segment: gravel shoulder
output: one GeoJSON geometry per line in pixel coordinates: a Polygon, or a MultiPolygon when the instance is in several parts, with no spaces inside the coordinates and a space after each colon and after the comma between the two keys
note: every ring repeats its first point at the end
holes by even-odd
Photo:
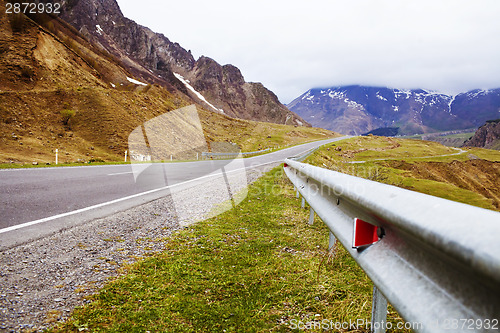
{"type": "Polygon", "coordinates": [[[151,202],[119,213],[62,231],[47,237],[0,252],[0,332],[25,332],[43,331],[58,322],[67,319],[75,307],[86,303],[86,296],[95,293],[109,280],[125,272],[127,265],[162,250],[172,233],[190,224],[229,208],[238,201],[233,199],[232,204],[226,205],[229,199],[228,192],[234,196],[237,192],[241,197],[245,192],[245,187],[280,163],[276,163],[245,171],[246,182],[242,181],[242,175],[229,175],[220,181],[229,186],[214,186],[214,179],[151,202]]]}

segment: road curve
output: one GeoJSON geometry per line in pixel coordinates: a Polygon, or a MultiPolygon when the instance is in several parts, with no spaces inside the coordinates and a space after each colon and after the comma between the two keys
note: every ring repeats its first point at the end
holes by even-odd
{"type": "Polygon", "coordinates": [[[0,248],[4,248],[15,238],[32,237],[45,232],[53,232],[89,220],[101,217],[139,205],[169,194],[172,188],[195,186],[201,181],[214,176],[214,172],[223,168],[225,172],[232,172],[231,168],[247,169],[266,164],[281,162],[288,157],[294,156],[327,143],[341,140],[347,137],[341,137],[303,144],[264,155],[243,159],[239,163],[231,164],[226,160],[214,160],[178,163],[155,163],[137,178],[137,165],[126,164],[119,165],[20,169],[8,169],[0,170],[0,185],[2,192],[0,199],[0,248]],[[158,169],[162,169],[164,174],[168,169],[168,177],[158,179],[158,169]]]}

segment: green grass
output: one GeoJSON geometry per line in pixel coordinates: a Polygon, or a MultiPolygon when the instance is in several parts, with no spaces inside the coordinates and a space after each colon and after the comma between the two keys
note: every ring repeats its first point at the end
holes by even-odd
{"type": "Polygon", "coordinates": [[[446,146],[459,147],[467,140],[472,137],[475,133],[475,131],[471,131],[469,132],[460,133],[452,134],[446,134],[449,132],[443,133],[433,133],[416,135],[408,136],[403,136],[403,138],[408,139],[423,140],[423,139],[440,143],[446,146]]]}
{"type": "Polygon", "coordinates": [[[461,133],[453,134],[442,136],[442,138],[449,139],[459,139],[464,141],[472,137],[475,133],[475,131],[470,131],[472,132],[461,133]]]}
{"type": "Polygon", "coordinates": [[[492,161],[500,161],[500,152],[485,149],[473,148],[460,155],[442,156],[439,155],[453,154],[458,151],[435,142],[406,139],[399,139],[380,137],[358,137],[323,147],[305,161],[308,163],[363,178],[401,187],[423,193],[488,209],[497,210],[492,199],[481,194],[446,182],[426,179],[420,179],[414,176],[408,171],[392,167],[385,161],[392,161],[401,160],[409,163],[422,162],[439,162],[445,164],[454,161],[464,162],[469,160],[471,156],[492,161]],[[353,161],[367,161],[364,163],[348,163],[353,161]],[[334,150],[339,147],[343,148],[339,151],[334,150]],[[426,157],[428,156],[438,156],[440,157],[426,157]]]}
{"type": "Polygon", "coordinates": [[[487,149],[479,148],[467,148],[467,149],[470,155],[471,154],[483,159],[500,162],[500,151],[496,150],[487,149]]]}
{"type": "MultiPolygon", "coordinates": [[[[153,254],[134,264],[124,268],[124,275],[107,284],[100,292],[90,298],[91,303],[75,310],[70,319],[51,331],[56,332],[74,332],[85,329],[94,332],[287,332],[301,331],[292,327],[293,323],[346,322],[370,318],[372,284],[342,246],[338,245],[334,255],[328,251],[328,230],[317,217],[314,226],[307,225],[308,209],[301,209],[292,186],[279,167],[250,186],[248,196],[239,206],[218,216],[183,229],[164,241],[166,249],[162,253],[153,254]]],[[[325,146],[310,157],[306,162],[362,177],[490,209],[491,201],[477,193],[463,189],[448,183],[412,177],[410,170],[398,169],[394,163],[374,160],[382,156],[391,161],[398,159],[411,163],[428,161],[414,157],[454,153],[454,150],[432,142],[371,137],[367,138],[355,138],[325,146]],[[353,160],[365,160],[369,158],[373,160],[360,164],[344,163],[353,160]],[[354,156],[349,158],[341,154],[355,151],[354,156]]],[[[468,154],[480,157],[500,158],[500,153],[479,149],[470,149],[467,153],[449,157],[429,158],[447,163],[453,160],[468,160],[468,154]]],[[[396,312],[390,307],[389,320],[393,322],[401,320],[396,312]]]]}
{"type": "Polygon", "coordinates": [[[477,193],[467,190],[459,188],[451,184],[430,180],[410,178],[406,178],[400,181],[405,188],[409,188],[415,191],[439,197],[450,200],[488,209],[495,209],[491,200],[477,193]]]}
{"type": "MultiPolygon", "coordinates": [[[[81,166],[92,165],[109,165],[128,164],[132,163],[129,161],[125,162],[121,161],[106,161],[104,162],[84,162],[62,163],[57,164],[53,163],[39,163],[35,165],[31,163],[0,163],[0,169],[8,169],[31,168],[61,167],[81,166]]],[[[270,150],[265,152],[248,155],[243,155],[242,158],[247,158],[259,156],[267,154],[281,150],[308,143],[318,141],[325,140],[325,138],[320,139],[308,140],[298,143],[290,144],[283,146],[270,148],[270,150]]],[[[133,163],[167,163],[192,162],[197,160],[174,160],[173,161],[167,160],[158,161],[138,162],[133,163]]],[[[228,159],[234,159],[234,157],[230,157],[218,158],[213,158],[219,160],[228,159]]],[[[199,160],[203,159],[202,158],[201,153],[199,156],[199,160]]]]}
{"type": "MultiPolygon", "coordinates": [[[[279,167],[250,186],[247,198],[237,207],[221,215],[188,227],[165,240],[166,248],[164,252],[156,254],[126,268],[126,274],[109,283],[97,294],[91,297],[91,303],[75,310],[70,320],[51,331],[56,332],[76,331],[83,329],[96,332],[290,332],[294,322],[300,320],[304,323],[315,321],[343,322],[360,319],[370,319],[372,286],[370,281],[345,250],[339,244],[335,256],[328,252],[328,230],[317,217],[314,226],[307,225],[308,210],[301,209],[292,187],[279,167]]],[[[395,312],[390,311],[391,321],[400,320],[395,312]]]]}
{"type": "Polygon", "coordinates": [[[401,140],[392,140],[382,137],[362,137],[351,139],[346,148],[355,150],[358,149],[368,149],[368,150],[358,153],[354,159],[359,161],[364,160],[382,159],[401,158],[414,158],[430,156],[436,156],[455,153],[458,151],[433,142],[414,140],[406,140],[404,145],[401,145],[401,140]],[[394,148],[390,148],[394,146],[393,141],[401,146],[394,148]]]}

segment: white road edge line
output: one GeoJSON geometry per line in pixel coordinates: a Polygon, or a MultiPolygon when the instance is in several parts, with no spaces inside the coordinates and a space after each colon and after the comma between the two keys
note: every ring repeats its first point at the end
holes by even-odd
{"type": "MultiPolygon", "coordinates": [[[[1,229],[0,230],[0,234],[12,231],[46,222],[57,219],[77,214],[91,210],[99,208],[130,199],[153,193],[189,183],[203,179],[218,176],[220,176],[220,173],[216,174],[212,174],[200,177],[183,182],[144,192],[114,200],[99,204],[76,210],[33,221],[1,229]]],[[[246,167],[228,171],[227,173],[230,173],[246,169],[250,169],[265,165],[284,161],[280,159],[281,160],[274,161],[252,166],[246,167]]]]}
{"type": "Polygon", "coordinates": [[[123,173],[118,173],[108,174],[108,176],[122,175],[127,174],[133,174],[133,172],[121,172],[123,173]]]}

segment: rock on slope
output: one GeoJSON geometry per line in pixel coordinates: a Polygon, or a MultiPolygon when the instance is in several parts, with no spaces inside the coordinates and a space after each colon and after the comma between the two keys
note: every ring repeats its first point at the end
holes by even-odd
{"type": "Polygon", "coordinates": [[[500,119],[487,121],[485,125],[481,126],[476,132],[473,137],[466,141],[463,146],[466,147],[478,147],[490,149],[500,150],[500,119]]]}
{"type": "Polygon", "coordinates": [[[115,0],[79,0],[68,3],[62,15],[63,19],[74,26],[84,35],[103,49],[119,58],[127,68],[137,76],[149,83],[166,81],[209,109],[239,118],[293,125],[308,125],[305,121],[281,104],[275,94],[259,83],[247,83],[237,67],[230,65],[222,66],[212,59],[205,57],[195,60],[191,53],[161,34],[155,33],[148,28],[139,25],[124,16],[115,0]]]}

